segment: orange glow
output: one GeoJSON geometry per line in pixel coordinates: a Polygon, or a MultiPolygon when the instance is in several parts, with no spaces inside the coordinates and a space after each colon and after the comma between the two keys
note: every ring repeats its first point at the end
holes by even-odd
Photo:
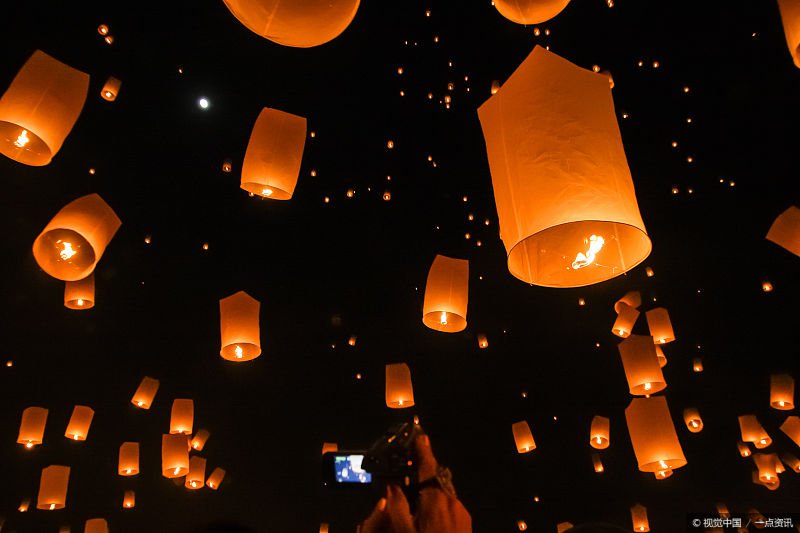
{"type": "Polygon", "coordinates": [[[454,333],[464,330],[467,325],[468,284],[469,276],[469,261],[437,255],[429,271],[425,291],[422,321],[428,327],[435,330],[450,333],[454,333]]]}
{"type": "Polygon", "coordinates": [[[661,396],[646,398],[634,398],[625,411],[627,426],[638,464],[639,470],[645,472],[656,472],[660,470],[677,469],[687,464],[686,460],[676,433],[665,397],[661,396]]]}
{"type": "Polygon", "coordinates": [[[120,446],[118,464],[118,474],[121,476],[134,476],[139,474],[139,442],[125,442],[120,446]]]}
{"type": "Polygon", "coordinates": [[[406,363],[398,363],[396,364],[387,364],[385,370],[386,385],[385,386],[385,399],[387,407],[394,409],[412,407],[414,404],[414,397],[410,369],[406,363]]]}

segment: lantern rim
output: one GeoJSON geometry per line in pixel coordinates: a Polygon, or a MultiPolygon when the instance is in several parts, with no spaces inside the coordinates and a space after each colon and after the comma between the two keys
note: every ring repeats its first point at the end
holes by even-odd
{"type": "Polygon", "coordinates": [[[662,462],[667,465],[667,470],[674,470],[682,467],[689,463],[685,458],[675,458],[673,459],[662,459],[640,465],[639,470],[645,472],[652,472],[654,473],[665,470],[663,467],[662,462]]]}
{"type": "Polygon", "coordinates": [[[46,166],[52,161],[53,155],[51,148],[46,143],[36,132],[36,128],[31,128],[26,125],[0,120],[0,153],[17,162],[31,166],[46,166]],[[18,137],[25,130],[28,140],[24,147],[17,147],[14,143],[18,137]]]}
{"type": "Polygon", "coordinates": [[[795,406],[794,402],[789,400],[777,400],[770,403],[771,407],[778,410],[794,410],[795,406]],[[783,404],[783,406],[780,405],[781,401],[783,404]]]}
{"type": "Polygon", "coordinates": [[[74,310],[86,310],[90,309],[94,307],[94,300],[89,298],[74,298],[64,302],[65,307],[74,310]],[[77,301],[82,301],[84,305],[79,305],[77,301]]]}
{"type": "Polygon", "coordinates": [[[177,478],[183,477],[187,475],[189,470],[188,467],[177,466],[175,467],[166,469],[162,469],[162,473],[164,477],[172,479],[177,478]],[[178,470],[178,474],[174,474],[176,469],[178,470]]]}
{"type": "Polygon", "coordinates": [[[33,254],[38,264],[46,273],[55,278],[64,281],[81,281],[92,274],[97,262],[97,254],[92,243],[77,231],[67,228],[54,227],[40,234],[33,243],[33,254]],[[58,240],[67,240],[74,245],[74,249],[79,250],[79,257],[77,261],[63,261],[56,259],[55,246],[58,240]]]}
{"type": "Polygon", "coordinates": [[[222,347],[220,351],[220,356],[225,360],[238,363],[252,360],[259,357],[262,353],[261,347],[256,344],[248,342],[232,342],[222,347]],[[237,346],[242,349],[242,357],[237,357],[235,351],[237,346]]]}
{"type": "Polygon", "coordinates": [[[254,182],[251,181],[240,184],[240,188],[250,193],[263,198],[274,200],[280,200],[284,201],[292,199],[293,192],[288,192],[276,186],[269,183],[269,181],[261,182],[254,182]],[[272,193],[268,195],[263,193],[264,189],[268,189],[272,191],[272,193]]]}
{"type": "Polygon", "coordinates": [[[467,321],[465,317],[453,312],[440,309],[438,310],[430,311],[423,316],[422,320],[424,325],[434,330],[447,333],[454,333],[462,331],[467,327],[467,321]],[[444,312],[446,319],[446,324],[442,324],[441,317],[444,312]]]}
{"type": "Polygon", "coordinates": [[[413,399],[409,400],[402,400],[402,405],[399,400],[392,400],[386,402],[387,406],[392,409],[403,409],[415,406],[415,403],[413,399]]]}
{"type": "Polygon", "coordinates": [[[563,11],[569,3],[570,0],[552,0],[542,7],[540,2],[532,2],[536,5],[528,6],[528,9],[523,9],[517,1],[495,0],[493,4],[499,13],[507,19],[515,23],[524,25],[537,24],[543,23],[555,17],[563,11]]]}

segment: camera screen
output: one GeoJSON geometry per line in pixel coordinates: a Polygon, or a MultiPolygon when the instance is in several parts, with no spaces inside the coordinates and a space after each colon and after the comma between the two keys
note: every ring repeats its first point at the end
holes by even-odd
{"type": "Polygon", "coordinates": [[[372,475],[361,468],[364,455],[336,455],[334,458],[335,479],[337,483],[349,483],[368,484],[372,482],[372,475]]]}

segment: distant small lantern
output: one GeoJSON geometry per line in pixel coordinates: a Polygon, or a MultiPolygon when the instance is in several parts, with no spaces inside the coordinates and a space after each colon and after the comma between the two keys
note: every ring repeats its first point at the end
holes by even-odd
{"type": "Polygon", "coordinates": [[[558,15],[568,4],[570,0],[493,0],[492,4],[504,17],[513,22],[525,25],[542,23],[558,15]]]}
{"type": "Polygon", "coordinates": [[[651,334],[656,344],[663,344],[675,341],[675,336],[667,309],[663,308],[655,308],[646,312],[646,317],[651,334]]]}
{"type": "Polygon", "coordinates": [[[388,407],[393,409],[410,407],[414,406],[414,397],[410,369],[406,363],[398,363],[396,364],[387,364],[385,370],[386,383],[385,392],[385,400],[388,407]]]}
{"type": "Polygon", "coordinates": [[[80,405],[76,405],[73,410],[72,414],[65,433],[65,437],[71,440],[80,441],[85,441],[87,437],[94,414],[94,410],[89,407],[80,405]]]}
{"type": "Polygon", "coordinates": [[[209,488],[213,490],[217,490],[225,476],[226,472],[224,469],[217,467],[207,479],[206,484],[209,488]]]}
{"type": "Polygon", "coordinates": [[[659,365],[662,369],[663,368],[667,365],[668,361],[665,354],[664,353],[662,347],[658,345],[655,346],[655,347],[659,365]]]}
{"type": "Polygon", "coordinates": [[[319,533],[329,533],[329,525],[326,523],[321,523],[320,526],[319,533]]]}
{"type": "Polygon", "coordinates": [[[134,476],[139,474],[139,442],[124,442],[120,447],[118,465],[118,474],[121,476],[134,476]]]}
{"type": "Polygon", "coordinates": [[[185,476],[189,469],[189,450],[187,437],[182,434],[162,434],[162,473],[164,477],[171,478],[177,478],[185,476]]]}
{"type": "Polygon", "coordinates": [[[743,442],[738,442],[737,445],[738,450],[741,456],[742,457],[746,457],[744,458],[751,456],[752,452],[749,447],[747,443],[743,442]]]}
{"type": "Polygon", "coordinates": [[[205,483],[205,479],[206,459],[198,456],[191,456],[190,461],[189,470],[186,476],[185,487],[191,490],[196,490],[202,488],[205,483]]]}
{"type": "Polygon", "coordinates": [[[519,531],[526,531],[528,528],[527,523],[523,520],[518,520],[517,523],[517,527],[519,531]]]}
{"type": "Polygon", "coordinates": [[[497,93],[500,88],[501,84],[498,80],[494,80],[491,84],[490,93],[493,95],[497,93]]]}
{"type": "Polygon", "coordinates": [[[436,255],[428,274],[425,291],[422,321],[428,327],[438,331],[450,333],[460,332],[466,328],[467,324],[468,291],[469,283],[469,261],[440,255],[436,255]]]}
{"type": "Polygon", "coordinates": [[[800,69],[800,3],[796,0],[778,0],[779,7],[784,28],[786,40],[795,65],[800,69]]]}
{"type": "Polygon", "coordinates": [[[232,170],[232,161],[229,159],[225,159],[223,162],[222,167],[222,171],[226,173],[230,173],[232,170]]]}
{"type": "MultiPolygon", "coordinates": [[[[791,206],[778,216],[773,223],[768,232],[766,238],[772,242],[784,248],[795,255],[800,256],[800,207],[795,206],[791,206]]],[[[793,2],[797,4],[796,0],[780,0],[780,2],[793,2]]],[[[800,28],[800,15],[795,18],[800,28]]]]}
{"type": "Polygon", "coordinates": [[[106,520],[101,518],[94,518],[86,521],[84,528],[84,533],[109,533],[109,529],[108,524],[106,520]]]}
{"type": "Polygon", "coordinates": [[[780,428],[787,436],[799,446],[800,446],[800,418],[797,416],[788,416],[780,428]]]}
{"type": "Polygon", "coordinates": [[[794,381],[793,377],[787,374],[774,374],[770,376],[770,406],[779,410],[793,410],[795,406],[794,403],[794,381]]]}
{"type": "Polygon", "coordinates": [[[263,108],[254,125],[247,147],[242,167],[241,188],[255,195],[277,200],[290,200],[297,184],[302,160],[306,136],[306,119],[277,109],[263,108]]]}
{"type": "Polygon", "coordinates": [[[593,466],[596,473],[603,473],[604,471],[604,466],[599,455],[596,453],[592,453],[591,457],[592,459],[593,466]]]}
{"type": "Polygon", "coordinates": [[[693,372],[697,373],[701,373],[704,369],[702,359],[698,357],[694,357],[692,363],[692,368],[693,372]]]}
{"type": "Polygon", "coordinates": [[[210,436],[210,431],[203,429],[199,429],[190,442],[191,448],[196,451],[202,451],[207,441],[210,436]]]}
{"type": "Polygon", "coordinates": [[[30,505],[30,499],[25,498],[27,499],[23,499],[18,507],[18,512],[23,513],[28,512],[30,505]]]}
{"type": "Polygon", "coordinates": [[[646,398],[634,398],[625,410],[626,420],[631,440],[637,460],[639,470],[645,472],[656,472],[660,470],[677,469],[687,464],[686,460],[676,433],[665,397],[661,396],[646,398]]]}
{"type": "Polygon", "coordinates": [[[194,404],[192,399],[175,399],[172,405],[170,423],[170,434],[176,434],[191,435],[193,427],[194,411],[194,404]]]}
{"type": "Polygon", "coordinates": [[[518,453],[522,454],[530,452],[536,449],[536,445],[530,428],[527,421],[520,421],[512,424],[512,430],[518,453]]]}
{"type": "Polygon", "coordinates": [[[48,414],[48,410],[40,407],[28,407],[23,411],[17,443],[25,445],[26,449],[42,444],[45,427],[48,414]]]}
{"type": "Polygon", "coordinates": [[[56,510],[65,508],[70,472],[70,467],[66,466],[53,465],[43,469],[41,475],[39,490],[37,501],[37,509],[44,510],[56,510]]]}
{"type": "Polygon", "coordinates": [[[486,335],[482,333],[481,333],[477,335],[477,339],[479,348],[483,349],[488,348],[489,344],[488,339],[486,335]]]}
{"type": "Polygon", "coordinates": [[[136,406],[143,409],[148,409],[151,407],[160,384],[159,380],[145,376],[132,397],[131,402],[136,406]]]}
{"type": "Polygon", "coordinates": [[[322,448],[322,455],[326,454],[324,453],[334,452],[334,453],[338,451],[338,444],[336,443],[324,442],[322,448]]]}
{"type": "Polygon", "coordinates": [[[65,307],[75,310],[86,310],[94,307],[95,299],[95,280],[93,273],[83,279],[75,281],[65,281],[64,302],[65,307]]]}
{"type": "Polygon", "coordinates": [[[726,518],[730,518],[731,514],[726,504],[722,502],[720,502],[716,504],[717,513],[719,514],[719,517],[724,519],[726,518]]]}
{"type": "Polygon", "coordinates": [[[121,81],[113,76],[108,78],[103,87],[100,93],[102,98],[108,101],[114,101],[118,96],[121,85],[121,81]]]}
{"type": "MultiPolygon", "coordinates": [[[[645,268],[645,272],[647,277],[654,277],[654,272],[653,268],[652,268],[648,266],[648,267],[645,268]]],[[[674,193],[674,190],[673,191],[674,193]]]]}
{"type": "Polygon", "coordinates": [[[109,33],[109,29],[107,25],[105,24],[101,24],[98,28],[98,32],[101,36],[105,36],[109,33]]]}
{"type": "Polygon", "coordinates": [[[259,317],[261,303],[242,290],[232,295],[220,300],[221,356],[228,361],[239,362],[245,362],[256,358],[262,354],[261,345],[259,317]]]}
{"type": "Polygon", "coordinates": [[[628,383],[630,394],[638,396],[650,395],[665,389],[667,385],[660,367],[653,342],[653,338],[648,336],[631,335],[620,343],[618,347],[628,383]]]}
{"type": "Polygon", "coordinates": [[[126,490],[124,493],[122,507],[126,509],[130,509],[135,507],[135,492],[132,490],[126,490]]]}
{"type": "Polygon", "coordinates": [[[352,335],[348,340],[348,345],[352,347],[355,347],[357,343],[357,337],[356,335],[352,335]]]}
{"type": "Polygon", "coordinates": [[[61,526],[58,533],[71,533],[71,530],[69,526],[61,526]]]}
{"type": "Polygon", "coordinates": [[[703,427],[703,422],[700,416],[698,409],[694,408],[686,408],[683,412],[684,420],[688,430],[693,433],[698,433],[702,431],[703,427]]]}
{"type": "Polygon", "coordinates": [[[597,449],[605,449],[609,447],[610,441],[610,422],[609,418],[597,415],[592,418],[590,429],[590,447],[597,449]]]}
{"type": "Polygon", "coordinates": [[[649,532],[650,530],[647,513],[647,509],[643,506],[639,504],[636,504],[631,507],[631,513],[633,528],[634,532],[649,532]]]}
{"type": "Polygon", "coordinates": [[[89,75],[59,61],[37,49],[19,71],[0,99],[0,153],[20,163],[33,166],[43,166],[49,164],[61,147],[80,115],[88,93],[89,75]]]}
{"type": "Polygon", "coordinates": [[[772,440],[757,419],[755,415],[743,415],[738,417],[742,440],[744,442],[753,443],[756,448],[760,449],[768,447],[772,442],[772,440]]]}
{"type": "Polygon", "coordinates": [[[382,198],[385,201],[390,201],[391,199],[391,192],[387,190],[383,193],[382,198]]]}
{"type": "Polygon", "coordinates": [[[635,324],[640,314],[640,312],[636,309],[623,302],[618,302],[615,306],[619,313],[612,327],[612,333],[622,338],[626,338],[630,335],[635,324]]]}

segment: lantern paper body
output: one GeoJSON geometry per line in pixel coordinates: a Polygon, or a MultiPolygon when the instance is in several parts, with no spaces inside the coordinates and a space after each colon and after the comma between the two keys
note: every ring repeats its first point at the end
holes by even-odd
{"type": "Polygon", "coordinates": [[[185,435],[181,434],[164,434],[162,437],[162,473],[164,477],[171,478],[177,478],[185,476],[188,473],[189,465],[188,441],[185,435]]]}
{"type": "Polygon", "coordinates": [[[329,525],[326,523],[321,523],[320,526],[319,533],[329,533],[329,525]]]}
{"type": "Polygon", "coordinates": [[[794,380],[790,375],[784,374],[773,374],[770,378],[770,405],[774,408],[780,410],[790,410],[794,409],[794,380]]]}
{"type": "Polygon", "coordinates": [[[630,334],[640,314],[638,310],[630,306],[623,302],[619,302],[615,306],[619,313],[613,325],[612,330],[613,334],[626,339],[630,334]]]}
{"type": "Polygon", "coordinates": [[[659,365],[662,369],[663,368],[667,365],[668,361],[665,355],[661,346],[657,345],[655,347],[659,365]]]}
{"type": "Polygon", "coordinates": [[[260,303],[242,290],[220,301],[221,350],[220,355],[227,360],[237,362],[243,362],[251,360],[259,356],[261,352],[260,330],[259,321],[260,303]]]}
{"type": "Polygon", "coordinates": [[[113,77],[109,77],[105,83],[100,93],[102,98],[108,101],[114,101],[118,95],[121,85],[121,81],[118,79],[113,77]]]}
{"type": "Polygon", "coordinates": [[[65,307],[75,310],[85,310],[93,307],[95,300],[95,287],[94,274],[91,274],[84,279],[76,281],[69,281],[65,282],[64,302],[65,307]]]}
{"type": "Polygon", "coordinates": [[[17,443],[23,444],[28,448],[42,444],[45,427],[48,414],[48,410],[40,407],[29,407],[23,411],[17,443]]]}
{"type": "Polygon", "coordinates": [[[772,440],[757,419],[755,415],[743,415],[738,417],[742,439],[743,442],[748,442],[753,443],[756,448],[760,449],[768,447],[772,442],[772,440]]]}
{"type": "Polygon", "coordinates": [[[575,526],[572,523],[568,522],[562,522],[557,524],[557,533],[563,533],[569,530],[575,526]]]}
{"type": "MultiPolygon", "coordinates": [[[[791,206],[777,217],[768,231],[766,238],[798,256],[800,256],[800,208],[795,206],[791,206]]],[[[798,24],[800,24],[800,17],[798,17],[798,24]]]]}
{"type": "Polygon", "coordinates": [[[204,429],[200,429],[191,440],[190,444],[193,450],[202,451],[210,435],[209,431],[204,429]]]}
{"type": "Polygon", "coordinates": [[[631,507],[631,513],[633,528],[634,532],[648,532],[650,531],[646,508],[639,504],[637,504],[631,507]]]}
{"type": "Polygon", "coordinates": [[[687,464],[671,418],[666,398],[662,396],[647,398],[634,398],[625,411],[627,424],[631,440],[638,463],[639,470],[646,472],[656,472],[662,470],[679,468],[687,464]]]}
{"type": "Polygon", "coordinates": [[[527,453],[536,449],[536,445],[527,421],[521,421],[513,424],[512,427],[512,431],[517,448],[518,454],[527,453]]]}
{"type": "Polygon", "coordinates": [[[66,438],[77,441],[82,441],[86,440],[94,414],[94,410],[86,406],[76,405],[74,409],[65,433],[66,438]]]}
{"type": "Polygon", "coordinates": [[[772,477],[770,481],[764,481],[761,479],[758,471],[754,471],[752,474],[752,479],[753,483],[759,485],[763,486],[772,491],[777,490],[780,486],[780,480],[778,476],[772,477]]]}
{"type": "Polygon", "coordinates": [[[441,255],[436,255],[427,277],[423,307],[423,314],[422,321],[427,327],[439,331],[452,333],[464,330],[467,325],[469,266],[468,260],[456,259],[441,255]]]}
{"type": "Polygon", "coordinates": [[[224,469],[219,468],[215,468],[211,475],[207,478],[206,484],[209,488],[213,490],[217,490],[225,476],[226,472],[224,469]]]}
{"type": "Polygon", "coordinates": [[[790,469],[796,473],[800,473],[800,459],[797,457],[789,453],[785,453],[781,455],[783,461],[790,469]]]}
{"type": "Polygon", "coordinates": [[[662,344],[673,342],[675,337],[668,312],[665,308],[656,308],[646,312],[646,317],[650,331],[655,343],[662,344]]]}
{"type": "Polygon", "coordinates": [[[752,457],[755,464],[758,470],[758,480],[764,483],[770,484],[775,483],[778,477],[777,466],[777,456],[774,454],[769,454],[756,453],[752,457]]]}
{"type": "Polygon", "coordinates": [[[785,434],[799,446],[800,446],[800,418],[797,416],[788,416],[780,428],[785,434]]]}
{"type": "Polygon", "coordinates": [[[500,226],[500,233],[508,255],[508,269],[514,276],[530,284],[554,287],[575,287],[593,284],[615,277],[633,268],[649,255],[651,247],[639,210],[616,119],[612,97],[607,80],[538,46],[494,95],[479,108],[479,116],[486,144],[500,226]]]}
{"type": "Polygon", "coordinates": [[[610,421],[607,417],[599,416],[594,416],[591,423],[590,432],[590,446],[596,449],[607,449],[610,443],[610,421]]]}
{"type": "Polygon", "coordinates": [[[39,491],[37,501],[37,509],[46,510],[55,510],[65,508],[70,472],[70,467],[54,465],[43,469],[41,475],[39,491]]]}
{"type": "Polygon", "coordinates": [[[132,490],[126,490],[124,493],[123,502],[122,507],[129,509],[135,507],[135,492],[132,490]]]}
{"type": "Polygon", "coordinates": [[[568,4],[570,0],[494,0],[493,4],[504,17],[513,22],[524,25],[541,23],[551,19],[560,13],[568,4]]]}
{"type": "Polygon", "coordinates": [[[477,336],[478,344],[479,348],[483,349],[488,348],[489,345],[487,336],[484,334],[478,334],[477,336]]]}
{"type": "Polygon", "coordinates": [[[641,293],[638,291],[631,291],[626,293],[622,298],[615,303],[614,308],[616,313],[621,313],[621,307],[623,304],[636,309],[641,306],[641,293]]]}
{"type": "Polygon", "coordinates": [[[800,0],[778,0],[782,20],[786,38],[787,44],[796,66],[800,68],[800,0]]]}
{"type": "Polygon", "coordinates": [[[131,403],[143,409],[149,409],[151,406],[160,384],[159,380],[145,376],[131,399],[131,403]]]}
{"type": "Polygon", "coordinates": [[[95,518],[86,521],[84,529],[84,533],[109,533],[109,529],[108,524],[106,520],[101,518],[95,518]]]}
{"type": "Polygon", "coordinates": [[[703,427],[703,422],[698,410],[695,408],[688,408],[683,411],[684,420],[688,430],[693,433],[698,433],[702,431],[703,427]]]}
{"type": "Polygon", "coordinates": [[[598,454],[594,453],[592,455],[592,459],[594,470],[596,473],[600,473],[604,472],[604,467],[600,458],[598,454]]]}
{"type": "Polygon", "coordinates": [[[742,457],[749,457],[752,453],[747,443],[743,442],[739,442],[738,441],[737,446],[739,452],[742,457]]]}
{"type": "Polygon", "coordinates": [[[92,274],[106,247],[122,223],[108,204],[97,193],[77,198],[62,208],[47,225],[33,243],[33,254],[40,267],[52,277],[65,281],[78,281],[92,274]]]}
{"type": "Polygon", "coordinates": [[[661,370],[652,337],[646,336],[632,335],[620,343],[618,347],[629,386],[630,395],[650,395],[662,390],[667,386],[661,370]]]}
{"type": "Polygon", "coordinates": [[[139,474],[139,442],[124,442],[121,446],[119,451],[118,472],[120,476],[133,476],[139,474]]]}
{"type": "Polygon", "coordinates": [[[280,0],[223,0],[230,11],[244,26],[258,35],[278,44],[292,47],[307,48],[316,46],[329,42],[341,34],[349,25],[355,16],[361,0],[298,0],[290,2],[284,2],[280,0]]]}
{"type": "Polygon", "coordinates": [[[194,408],[193,400],[189,399],[175,399],[172,405],[170,423],[170,434],[176,434],[191,435],[193,426],[194,408]]]}
{"type": "Polygon", "coordinates": [[[23,499],[18,508],[18,512],[23,513],[28,511],[30,504],[30,499],[23,499]]]}
{"type": "Polygon", "coordinates": [[[320,452],[324,455],[325,453],[332,452],[337,452],[338,450],[338,445],[339,444],[335,443],[324,442],[322,448],[322,452],[320,452]]]}
{"type": "Polygon", "coordinates": [[[385,397],[386,405],[390,408],[406,408],[414,405],[414,397],[410,369],[406,363],[398,363],[396,364],[387,364],[385,370],[386,385],[385,392],[385,397]]]}
{"type": "Polygon", "coordinates": [[[194,490],[202,488],[205,483],[205,479],[206,459],[196,456],[192,456],[190,459],[189,471],[186,476],[185,485],[186,488],[194,490]]]}
{"type": "Polygon", "coordinates": [[[277,109],[264,108],[258,116],[251,133],[242,167],[241,188],[256,195],[277,200],[288,200],[292,197],[299,175],[303,154],[306,135],[306,119],[277,109]]]}
{"type": "Polygon", "coordinates": [[[0,100],[0,153],[18,162],[33,166],[47,165],[59,150],[80,115],[88,93],[89,76],[55,59],[42,51],[37,50],[22,67],[0,100]]]}

